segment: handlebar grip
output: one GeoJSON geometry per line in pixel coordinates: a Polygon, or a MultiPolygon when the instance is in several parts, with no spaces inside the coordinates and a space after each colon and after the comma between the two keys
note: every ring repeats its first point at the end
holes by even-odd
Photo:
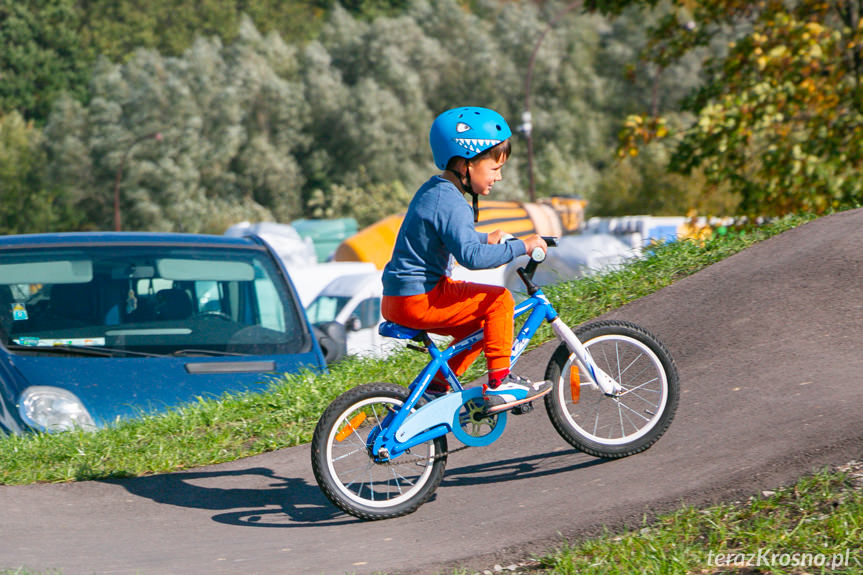
{"type": "Polygon", "coordinates": [[[545,259],[546,255],[545,251],[540,247],[535,247],[531,254],[531,259],[536,262],[541,262],[545,259]]]}

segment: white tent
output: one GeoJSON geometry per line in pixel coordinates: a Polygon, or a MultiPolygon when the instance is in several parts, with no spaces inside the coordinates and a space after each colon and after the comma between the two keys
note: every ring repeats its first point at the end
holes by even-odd
{"type": "MultiPolygon", "coordinates": [[[[540,286],[548,285],[611,269],[622,264],[628,259],[637,256],[637,252],[618,238],[609,234],[577,234],[562,236],[558,241],[558,246],[549,249],[546,261],[539,266],[533,281],[540,286]]],[[[507,265],[505,273],[505,286],[513,292],[524,292],[524,285],[515,271],[527,263],[527,256],[523,256],[507,265]]]]}
{"type": "Polygon", "coordinates": [[[235,237],[242,237],[254,234],[259,235],[273,248],[289,270],[299,266],[303,267],[317,264],[317,257],[314,247],[313,241],[309,238],[304,239],[292,226],[273,222],[260,222],[256,223],[242,222],[229,227],[223,235],[235,237]]]}

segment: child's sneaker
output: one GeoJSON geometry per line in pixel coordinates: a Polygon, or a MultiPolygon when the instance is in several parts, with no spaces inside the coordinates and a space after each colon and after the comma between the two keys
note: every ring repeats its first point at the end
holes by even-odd
{"type": "Polygon", "coordinates": [[[483,395],[486,405],[486,412],[490,414],[508,410],[514,407],[544,396],[552,389],[552,384],[548,381],[534,382],[509,373],[500,385],[492,389],[486,384],[483,388],[483,395]]]}

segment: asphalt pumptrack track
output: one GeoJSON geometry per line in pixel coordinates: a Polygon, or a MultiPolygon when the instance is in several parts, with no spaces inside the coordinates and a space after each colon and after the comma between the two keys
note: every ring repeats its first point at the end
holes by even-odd
{"type": "MultiPolygon", "coordinates": [[[[514,563],[559,544],[562,537],[582,537],[641,523],[643,517],[681,507],[740,499],[793,481],[811,471],[863,457],[863,287],[863,209],[817,219],[762,243],[605,316],[639,323],[657,335],[673,353],[680,372],[682,392],[674,423],[660,441],[642,455],[606,462],[573,450],[553,429],[541,404],[529,415],[510,418],[505,435],[491,446],[453,452],[437,494],[415,513],[395,520],[363,522],[337,511],[317,488],[310,466],[308,445],[189,471],[124,480],[0,487],[0,505],[5,517],[0,533],[0,569],[24,566],[35,573],[247,574],[446,573],[459,566],[473,572],[514,563]]],[[[556,340],[521,358],[518,373],[539,380],[556,344],[556,340]]]]}

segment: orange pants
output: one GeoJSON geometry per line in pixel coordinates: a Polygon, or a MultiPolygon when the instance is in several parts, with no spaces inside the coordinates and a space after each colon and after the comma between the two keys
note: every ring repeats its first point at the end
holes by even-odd
{"type": "Polygon", "coordinates": [[[382,314],[385,319],[411,328],[424,330],[431,333],[455,337],[455,342],[482,328],[485,335],[481,343],[451,358],[448,363],[451,369],[458,375],[463,374],[482,350],[485,354],[488,370],[493,371],[509,368],[513,333],[514,299],[508,290],[503,287],[453,280],[444,276],[429,293],[409,296],[382,296],[382,314]]]}

